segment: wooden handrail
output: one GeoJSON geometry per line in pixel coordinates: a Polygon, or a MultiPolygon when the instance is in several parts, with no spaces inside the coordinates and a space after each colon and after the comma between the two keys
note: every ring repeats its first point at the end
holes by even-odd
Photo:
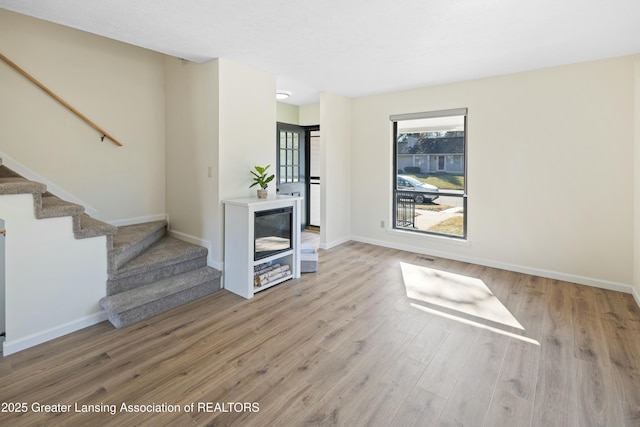
{"type": "Polygon", "coordinates": [[[73,107],[24,70],[0,52],[0,59],[1,59],[15,70],[33,83],[45,92],[88,124],[102,134],[101,138],[102,140],[106,137],[119,146],[124,145],[116,139],[73,107]]]}

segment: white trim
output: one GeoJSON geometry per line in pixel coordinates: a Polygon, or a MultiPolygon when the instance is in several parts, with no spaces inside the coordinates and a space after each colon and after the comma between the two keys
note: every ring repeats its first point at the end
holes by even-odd
{"type": "Polygon", "coordinates": [[[640,308],[640,295],[639,291],[635,288],[632,288],[632,294],[635,300],[635,301],[640,308]]]}
{"type": "Polygon", "coordinates": [[[164,220],[168,220],[168,214],[154,214],[156,215],[151,215],[124,219],[108,221],[111,225],[118,226],[124,226],[149,222],[164,220]]]}
{"type": "Polygon", "coordinates": [[[105,312],[96,313],[43,331],[32,334],[17,340],[5,341],[3,345],[3,357],[54,339],[102,322],[106,320],[107,316],[105,312]]]}
{"type": "MultiPolygon", "coordinates": [[[[435,241],[439,243],[445,243],[458,246],[471,246],[471,242],[467,239],[447,236],[443,235],[427,233],[421,233],[413,231],[409,229],[391,228],[387,228],[386,231],[388,234],[393,235],[393,234],[404,237],[410,237],[427,241],[435,241]]],[[[389,223],[392,223],[392,220],[389,220],[389,223]]]]}
{"type": "Polygon", "coordinates": [[[168,230],[169,235],[183,241],[207,248],[208,252],[207,259],[207,265],[218,270],[223,271],[223,263],[215,261],[211,258],[211,242],[184,233],[169,229],[168,230]]]}
{"type": "Polygon", "coordinates": [[[345,243],[350,241],[351,240],[355,240],[350,237],[345,237],[340,239],[332,241],[333,242],[327,243],[320,243],[319,248],[325,250],[327,250],[345,243]]]}
{"type": "Polygon", "coordinates": [[[97,218],[98,216],[98,210],[78,198],[47,179],[38,174],[5,154],[0,152],[0,156],[3,165],[29,180],[39,182],[46,185],[48,191],[54,194],[58,197],[67,201],[81,205],[85,208],[85,212],[90,216],[97,218]]]}
{"type": "Polygon", "coordinates": [[[631,286],[626,284],[582,276],[575,275],[554,271],[529,267],[472,257],[467,257],[440,251],[426,250],[425,248],[408,245],[404,245],[356,236],[351,238],[355,241],[417,253],[442,258],[465,262],[527,274],[580,284],[610,290],[633,294],[640,307],[640,299],[637,293],[631,286]]]}
{"type": "Polygon", "coordinates": [[[457,116],[467,116],[468,108],[457,108],[455,109],[441,110],[435,111],[412,113],[398,114],[390,115],[390,121],[410,120],[430,118],[450,117],[457,116]]]}

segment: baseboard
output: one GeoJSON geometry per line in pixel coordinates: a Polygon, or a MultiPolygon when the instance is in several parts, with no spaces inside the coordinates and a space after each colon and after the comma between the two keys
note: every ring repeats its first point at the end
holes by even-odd
{"type": "Polygon", "coordinates": [[[85,208],[85,212],[90,216],[97,218],[98,216],[98,210],[89,205],[75,196],[69,193],[54,183],[45,178],[3,153],[0,153],[0,157],[2,158],[2,164],[27,179],[32,181],[36,181],[46,185],[48,191],[60,198],[73,203],[81,205],[85,208]]]}
{"type": "Polygon", "coordinates": [[[441,258],[450,259],[458,261],[527,274],[595,287],[624,293],[633,294],[640,307],[640,299],[636,290],[630,285],[604,280],[548,270],[529,267],[472,257],[467,257],[445,252],[428,250],[422,247],[398,244],[356,236],[353,236],[352,240],[364,243],[422,254],[441,258]]]}
{"type": "Polygon", "coordinates": [[[207,265],[218,270],[223,271],[223,263],[214,261],[211,256],[211,242],[184,233],[169,229],[168,232],[171,236],[183,241],[197,245],[207,248],[208,252],[207,261],[207,265]]]}
{"type": "Polygon", "coordinates": [[[131,218],[112,221],[108,221],[111,225],[118,226],[124,226],[143,223],[163,220],[167,220],[167,214],[156,214],[154,215],[144,216],[131,218]]]}
{"type": "Polygon", "coordinates": [[[320,243],[319,248],[322,249],[327,250],[353,240],[355,240],[350,237],[346,237],[327,243],[320,243]]]}
{"type": "Polygon", "coordinates": [[[636,288],[632,288],[632,294],[638,306],[640,307],[640,293],[636,288]]]}
{"type": "Polygon", "coordinates": [[[3,356],[7,356],[12,354],[57,338],[99,323],[106,320],[107,316],[105,312],[101,312],[90,315],[62,325],[15,340],[8,340],[3,343],[3,356]]]}

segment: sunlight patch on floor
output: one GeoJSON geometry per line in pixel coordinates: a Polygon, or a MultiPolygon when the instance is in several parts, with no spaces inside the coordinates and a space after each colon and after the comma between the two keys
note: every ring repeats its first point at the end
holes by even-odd
{"type": "Polygon", "coordinates": [[[477,322],[472,321],[461,317],[452,315],[417,304],[411,302],[410,306],[414,308],[425,312],[431,314],[439,316],[475,327],[491,331],[495,333],[517,339],[530,344],[541,345],[538,341],[519,334],[517,334],[477,322]]]}
{"type": "Polygon", "coordinates": [[[406,293],[408,298],[428,304],[431,308],[440,307],[470,316],[524,331],[523,327],[509,311],[480,279],[421,266],[400,262],[406,293]]]}

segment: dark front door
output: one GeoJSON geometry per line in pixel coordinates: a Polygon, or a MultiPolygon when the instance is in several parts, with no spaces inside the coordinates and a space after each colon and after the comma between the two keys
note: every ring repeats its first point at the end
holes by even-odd
{"type": "Polygon", "coordinates": [[[282,123],[277,123],[277,170],[276,177],[278,194],[283,195],[295,195],[303,197],[301,221],[301,226],[303,230],[307,225],[307,178],[305,148],[306,143],[305,139],[306,131],[305,127],[282,123]]]}

